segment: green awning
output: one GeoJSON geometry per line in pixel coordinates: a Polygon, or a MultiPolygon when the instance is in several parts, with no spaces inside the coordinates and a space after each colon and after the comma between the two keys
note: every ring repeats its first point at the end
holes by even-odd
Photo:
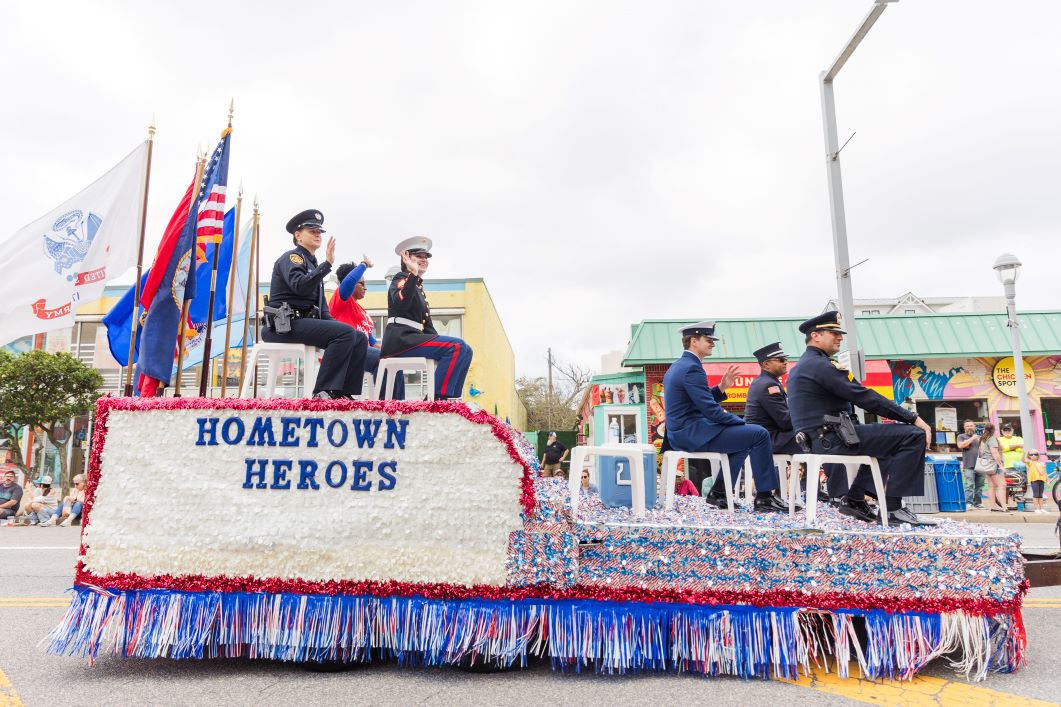
{"type": "MultiPolygon", "coordinates": [[[[1003,357],[1012,353],[1006,314],[999,313],[957,313],[953,314],[914,314],[856,317],[859,343],[868,359],[1003,357]]],[[[779,341],[791,357],[798,357],[805,348],[803,335],[799,333],[798,326],[806,318],[716,319],[716,335],[720,338],[711,357],[713,361],[754,361],[753,351],[773,341],[779,341]]],[[[679,328],[701,319],[668,319],[664,320],[645,320],[635,326],[623,362],[624,367],[672,363],[682,352],[679,328]]],[[[1022,349],[1025,355],[1061,355],[1061,311],[1019,312],[1022,349]]]]}

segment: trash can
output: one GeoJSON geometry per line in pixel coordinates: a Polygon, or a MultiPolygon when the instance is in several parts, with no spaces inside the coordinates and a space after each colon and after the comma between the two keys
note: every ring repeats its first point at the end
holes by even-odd
{"type": "MultiPolygon", "coordinates": [[[[962,468],[960,462],[956,460],[948,460],[946,461],[934,461],[931,465],[934,469],[935,480],[938,502],[938,507],[941,512],[966,512],[966,495],[962,468]]],[[[926,488],[929,480],[926,477],[926,488]]]]}
{"type": "MultiPolygon", "coordinates": [[[[621,457],[600,456],[598,464],[598,486],[601,499],[606,507],[623,507],[632,508],[632,478],[628,460],[621,457]]],[[[643,458],[644,469],[645,509],[650,509],[655,506],[657,498],[657,481],[655,448],[645,444],[643,458]]]]}
{"type": "Polygon", "coordinates": [[[905,500],[906,507],[911,511],[917,513],[938,513],[940,509],[933,463],[926,461],[925,468],[924,495],[915,497],[906,497],[905,500]]]}

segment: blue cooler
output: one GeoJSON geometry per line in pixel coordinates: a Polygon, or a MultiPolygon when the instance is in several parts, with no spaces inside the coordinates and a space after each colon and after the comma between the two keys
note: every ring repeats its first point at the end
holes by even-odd
{"type": "MultiPolygon", "coordinates": [[[[598,472],[598,487],[601,499],[606,507],[623,507],[632,508],[632,477],[628,459],[620,457],[599,456],[597,464],[598,472]]],[[[656,450],[652,445],[642,445],[644,450],[643,459],[644,466],[645,508],[650,509],[656,505],[657,496],[656,450]]]]}
{"type": "Polygon", "coordinates": [[[937,490],[939,510],[943,512],[966,512],[966,496],[963,471],[959,460],[948,459],[944,461],[936,458],[931,461],[935,474],[935,482],[937,490]]]}

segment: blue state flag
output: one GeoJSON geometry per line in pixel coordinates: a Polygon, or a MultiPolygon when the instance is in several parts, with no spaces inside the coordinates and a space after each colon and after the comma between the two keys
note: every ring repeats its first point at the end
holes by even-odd
{"type": "MultiPolygon", "coordinates": [[[[145,385],[145,377],[167,386],[172,377],[183,302],[195,298],[197,249],[200,229],[206,236],[206,240],[220,239],[223,214],[218,213],[219,208],[223,209],[224,192],[227,181],[230,131],[226,130],[206,167],[199,191],[167,262],[155,262],[152,268],[164,268],[156,294],[148,308],[140,343],[140,354],[137,364],[141,382],[139,390],[152,394],[155,384],[145,385]]],[[[194,335],[194,328],[186,329],[186,334],[194,335]]]]}
{"type": "MultiPolygon", "coordinates": [[[[112,356],[120,365],[125,366],[129,365],[128,357],[133,313],[134,287],[130,287],[101,321],[106,328],[109,346],[112,356]]],[[[142,306],[137,309],[142,320],[138,323],[136,348],[134,348],[133,360],[135,364],[138,355],[140,336],[143,326],[143,314],[144,310],[142,306]]],[[[140,282],[141,292],[150,274],[150,269],[144,272],[140,282]]]]}

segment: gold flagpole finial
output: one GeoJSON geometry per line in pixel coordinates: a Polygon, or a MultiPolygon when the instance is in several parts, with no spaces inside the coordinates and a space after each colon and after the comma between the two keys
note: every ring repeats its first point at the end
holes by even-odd
{"type": "Polygon", "coordinates": [[[257,192],[254,197],[254,210],[258,212],[259,206],[259,198],[257,192]]]}
{"type": "Polygon", "coordinates": [[[241,180],[239,185],[238,194],[238,198],[242,200],[244,189],[242,178],[241,180]]]}
{"type": "Polygon", "coordinates": [[[153,140],[154,136],[156,132],[156,119],[153,113],[148,128],[148,141],[153,140]]]}

